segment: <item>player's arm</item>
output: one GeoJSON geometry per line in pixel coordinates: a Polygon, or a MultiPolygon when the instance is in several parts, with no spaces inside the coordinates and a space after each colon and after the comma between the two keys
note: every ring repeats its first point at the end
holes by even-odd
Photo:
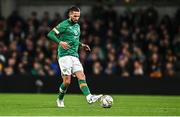
{"type": "Polygon", "coordinates": [[[90,47],[86,44],[80,42],[79,45],[87,51],[91,51],[90,47]]]}
{"type": "Polygon", "coordinates": [[[58,44],[59,44],[61,40],[56,37],[60,34],[59,31],[55,28],[54,28],[48,33],[47,37],[52,40],[58,44]]]}
{"type": "Polygon", "coordinates": [[[68,49],[69,47],[68,43],[60,40],[60,39],[57,38],[57,36],[60,36],[60,31],[55,27],[48,33],[47,37],[48,35],[48,38],[52,40],[61,46],[62,46],[63,49],[68,49]]]}

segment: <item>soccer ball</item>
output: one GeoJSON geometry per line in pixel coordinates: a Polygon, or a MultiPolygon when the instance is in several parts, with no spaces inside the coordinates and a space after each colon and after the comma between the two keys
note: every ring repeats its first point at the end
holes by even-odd
{"type": "Polygon", "coordinates": [[[113,103],[113,98],[109,95],[105,95],[101,97],[100,100],[101,107],[106,108],[111,108],[111,107],[113,103]]]}

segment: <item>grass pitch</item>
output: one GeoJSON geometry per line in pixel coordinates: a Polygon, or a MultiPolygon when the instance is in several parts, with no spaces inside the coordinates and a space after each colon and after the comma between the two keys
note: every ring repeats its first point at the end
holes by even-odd
{"type": "Polygon", "coordinates": [[[132,115],[137,116],[142,115],[147,116],[145,115],[155,116],[153,115],[159,116],[167,115],[165,116],[173,115],[180,115],[180,96],[163,96],[131,95],[112,95],[114,102],[113,106],[110,108],[102,108],[99,103],[96,103],[91,105],[87,104],[87,103],[84,96],[82,95],[66,95],[65,98],[65,108],[57,108],[55,103],[57,96],[56,94],[0,94],[0,116],[5,115],[10,116],[8,115],[13,115],[17,116],[21,115],[25,116],[29,116],[33,115],[38,116],[123,116],[127,115],[131,116],[132,115]]]}

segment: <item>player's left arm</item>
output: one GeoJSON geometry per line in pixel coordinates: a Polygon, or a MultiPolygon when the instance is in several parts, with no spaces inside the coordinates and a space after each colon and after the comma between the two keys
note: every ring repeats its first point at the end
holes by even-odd
{"type": "Polygon", "coordinates": [[[79,45],[87,51],[91,51],[90,47],[88,46],[90,45],[85,44],[80,42],[79,45]]]}
{"type": "MultiPolygon", "coordinates": [[[[84,49],[87,51],[91,51],[90,47],[88,47],[90,46],[81,42],[79,42],[79,45],[84,49]]],[[[79,28],[80,30],[80,26],[79,24],[79,28]]]]}

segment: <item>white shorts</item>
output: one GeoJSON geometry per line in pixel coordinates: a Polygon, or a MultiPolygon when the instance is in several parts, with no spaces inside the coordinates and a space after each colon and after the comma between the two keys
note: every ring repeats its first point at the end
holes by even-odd
{"type": "Polygon", "coordinates": [[[61,75],[72,75],[76,72],[79,71],[83,71],[83,67],[78,58],[73,56],[63,56],[65,57],[60,57],[58,60],[58,62],[60,67],[61,73],[61,75]]]}

